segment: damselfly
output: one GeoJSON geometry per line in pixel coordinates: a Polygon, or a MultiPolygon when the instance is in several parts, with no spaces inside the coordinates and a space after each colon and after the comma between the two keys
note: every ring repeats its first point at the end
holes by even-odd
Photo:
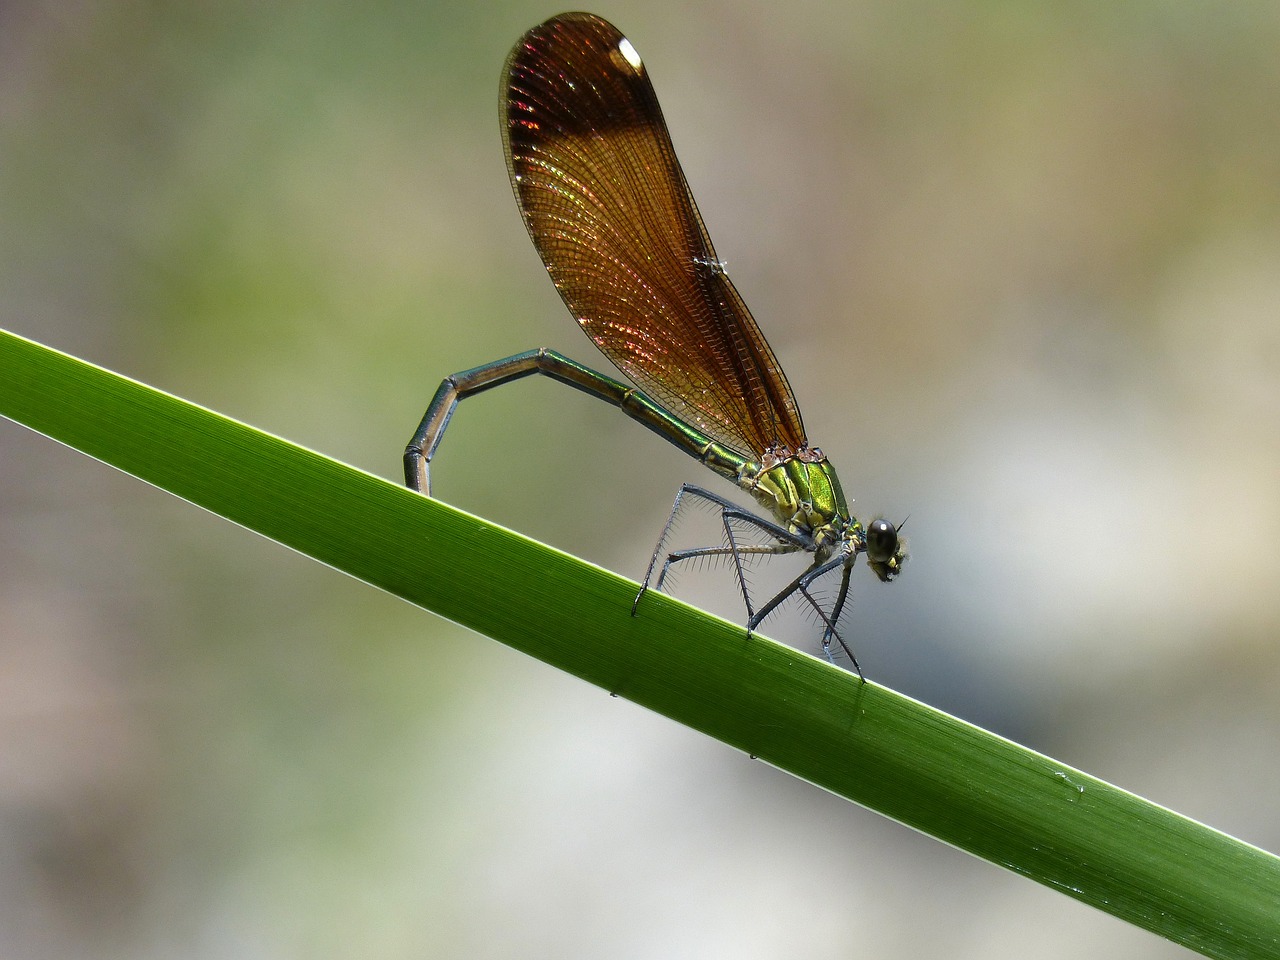
{"type": "Polygon", "coordinates": [[[771,517],[762,517],[701,486],[682,485],[632,609],[633,615],[649,584],[660,590],[673,566],[692,559],[725,558],[732,563],[747,611],[747,630],[753,631],[784,602],[798,594],[822,624],[822,647],[830,658],[835,641],[862,672],[838,626],[848,598],[851,571],[860,554],[882,582],[899,574],[906,556],[895,525],[881,518],[864,525],[850,513],[834,469],[819,448],[810,445],[788,380],[715,251],[676,157],[647,70],[632,44],[612,25],[592,14],[572,13],[556,17],[529,31],[511,51],[504,66],[500,106],[504,150],[520,213],[552,280],[585,334],[639,389],[589,369],[548,348],[530,351],[445,378],[404,455],[407,485],[429,496],[429,464],[461,398],[533,374],[541,374],[607,401],[749,493],[771,517]],[[757,607],[743,568],[754,556],[812,553],[812,564],[773,597],[757,607]],[[719,510],[725,539],[716,546],[667,551],[675,516],[692,500],[719,510]],[[839,575],[834,597],[817,586],[827,575],[839,575]]]}

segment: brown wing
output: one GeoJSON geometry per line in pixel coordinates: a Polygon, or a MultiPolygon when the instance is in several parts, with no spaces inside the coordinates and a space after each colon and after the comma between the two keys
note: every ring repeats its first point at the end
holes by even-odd
{"type": "Polygon", "coordinates": [[[769,345],[719,262],[673,150],[654,91],[636,51],[616,28],[598,17],[581,13],[558,16],[528,32],[514,47],[504,68],[501,106],[504,145],[515,192],[527,228],[561,297],[598,348],[636,384],[676,415],[738,453],[756,458],[780,443],[795,451],[805,444],[804,428],[790,386],[769,345]]]}

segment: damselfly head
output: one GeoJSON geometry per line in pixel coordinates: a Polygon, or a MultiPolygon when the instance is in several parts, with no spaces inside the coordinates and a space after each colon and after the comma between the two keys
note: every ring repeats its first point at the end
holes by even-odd
{"type": "Polygon", "coordinates": [[[899,537],[897,529],[890,521],[881,518],[873,521],[867,527],[865,537],[865,547],[868,565],[883,582],[889,582],[899,574],[906,559],[905,544],[899,537]]]}

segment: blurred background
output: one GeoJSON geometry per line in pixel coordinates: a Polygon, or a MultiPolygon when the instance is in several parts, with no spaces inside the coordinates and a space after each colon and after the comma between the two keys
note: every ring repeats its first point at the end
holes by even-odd
{"type": "MultiPolygon", "coordinates": [[[[681,159],[718,249],[790,374],[812,437],[835,462],[859,513],[910,519],[911,564],[890,588],[860,576],[855,643],[867,675],[1270,850],[1280,849],[1280,643],[1280,9],[1273,3],[1015,3],[615,1],[595,9],[627,32],[650,69],[681,159]]],[[[1182,957],[1188,952],[830,796],[643,710],[381,594],[11,424],[0,421],[0,954],[12,958],[194,957],[1182,957]]],[[[561,305],[518,219],[499,148],[497,90],[502,59],[521,32],[560,10],[531,3],[100,3],[0,4],[0,324],[388,477],[443,375],[541,344],[602,366],[561,305]]],[[[679,482],[716,479],[608,407],[545,381],[526,381],[463,405],[432,472],[442,499],[633,577],[640,576],[679,482]]],[[[740,618],[720,571],[682,578],[682,596],[740,618]]]]}

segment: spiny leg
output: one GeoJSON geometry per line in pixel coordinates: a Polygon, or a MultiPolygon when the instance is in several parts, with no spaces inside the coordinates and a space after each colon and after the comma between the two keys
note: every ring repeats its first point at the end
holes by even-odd
{"type": "Polygon", "coordinates": [[[843,563],[843,558],[835,558],[822,563],[816,561],[789,584],[783,588],[751,618],[747,625],[748,630],[753,630],[778,607],[793,595],[809,584],[813,579],[826,573],[843,563]]]}
{"type": "Polygon", "coordinates": [[[671,568],[677,564],[688,560],[712,557],[733,557],[735,553],[741,556],[770,556],[794,552],[803,548],[789,545],[746,544],[737,546],[725,545],[683,549],[671,552],[667,557],[652,588],[663,592],[666,578],[671,568]]]}
{"type": "Polygon", "coordinates": [[[743,563],[743,556],[760,555],[783,555],[811,548],[810,543],[791,534],[782,527],[741,508],[722,509],[722,521],[733,559],[738,583],[749,621],[754,617],[754,609],[743,563]],[[734,521],[742,523],[774,538],[775,542],[771,544],[739,544],[734,531],[734,521]]]}
{"type": "MultiPolygon", "coordinates": [[[[633,602],[632,617],[636,615],[639,602],[647,591],[656,565],[683,505],[686,496],[693,498],[698,497],[723,507],[728,501],[703,488],[687,483],[681,486],[677,493],[671,510],[660,533],[640,588],[633,602]]],[[[666,569],[665,565],[658,582],[665,579],[666,569]]]]}
{"type": "Polygon", "coordinates": [[[845,562],[843,567],[840,587],[831,613],[827,614],[809,591],[809,587],[824,571],[816,570],[807,578],[802,577],[799,586],[801,594],[817,614],[824,625],[822,644],[824,652],[829,660],[834,663],[830,648],[831,639],[834,638],[849,658],[860,679],[866,682],[858,661],[851,648],[840,634],[836,626],[847,601],[852,563],[845,562]]]}
{"type": "Polygon", "coordinates": [[[677,563],[692,559],[703,559],[709,557],[729,557],[734,561],[735,571],[748,619],[752,619],[754,607],[746,581],[742,561],[743,556],[775,556],[796,552],[803,549],[801,545],[783,544],[748,544],[740,545],[731,543],[730,545],[696,548],[674,551],[668,555],[652,588],[662,592],[668,574],[677,563]]]}
{"type": "Polygon", "coordinates": [[[782,589],[749,620],[747,627],[750,632],[792,596],[799,593],[814,611],[823,625],[822,647],[825,655],[834,662],[830,652],[831,638],[835,639],[849,658],[860,678],[865,680],[855,655],[838,630],[836,625],[847,599],[852,563],[841,555],[821,563],[816,562],[782,589]],[[809,589],[814,582],[837,568],[843,567],[841,585],[831,614],[827,613],[809,589]]]}
{"type": "Polygon", "coordinates": [[[728,540],[728,545],[676,551],[667,555],[654,587],[660,590],[672,565],[688,559],[711,556],[728,556],[733,557],[740,587],[750,618],[752,606],[746,587],[741,561],[741,555],[788,553],[808,549],[807,543],[780,526],[750,513],[728,499],[696,485],[686,483],[681,486],[654,550],[641,587],[633,603],[632,616],[636,615],[639,602],[650,587],[655,568],[682,508],[688,501],[699,500],[719,507],[728,540]],[[739,544],[730,524],[733,520],[745,522],[779,541],[777,544],[739,544]]]}

